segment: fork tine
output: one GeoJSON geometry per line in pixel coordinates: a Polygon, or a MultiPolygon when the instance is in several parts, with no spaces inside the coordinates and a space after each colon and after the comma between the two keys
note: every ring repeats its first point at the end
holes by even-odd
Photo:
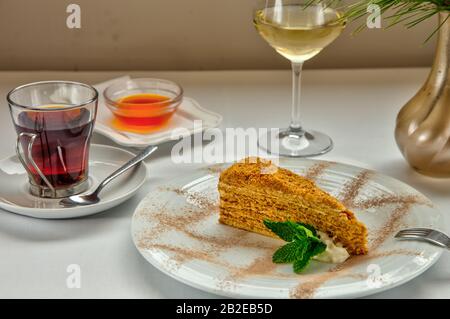
{"type": "Polygon", "coordinates": [[[432,230],[433,229],[426,228],[422,228],[418,227],[420,228],[408,228],[403,230],[419,231],[426,231],[431,232],[432,230]]]}
{"type": "Polygon", "coordinates": [[[405,229],[398,232],[401,234],[411,234],[426,235],[431,233],[432,231],[431,229],[419,228],[414,228],[410,229],[405,229]]]}
{"type": "Polygon", "coordinates": [[[398,233],[393,237],[398,238],[425,238],[425,236],[424,235],[410,234],[404,234],[398,233]]]}
{"type": "Polygon", "coordinates": [[[410,231],[406,230],[408,231],[401,231],[397,233],[406,235],[409,234],[421,235],[425,235],[429,234],[429,232],[421,231],[410,231]]]}
{"type": "Polygon", "coordinates": [[[400,237],[396,237],[397,240],[403,240],[408,241],[406,240],[422,241],[427,240],[426,237],[414,236],[404,236],[400,237]]]}
{"type": "Polygon", "coordinates": [[[393,237],[397,238],[408,237],[420,237],[424,238],[428,236],[428,234],[424,233],[406,232],[399,232],[393,237]]]}
{"type": "Polygon", "coordinates": [[[425,237],[428,235],[421,233],[398,233],[394,236],[398,238],[399,237],[412,236],[421,237],[425,237]]]}

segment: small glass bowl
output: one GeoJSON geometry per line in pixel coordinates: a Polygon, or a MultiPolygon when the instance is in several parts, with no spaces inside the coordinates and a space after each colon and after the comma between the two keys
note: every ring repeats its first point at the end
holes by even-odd
{"type": "Polygon", "coordinates": [[[138,133],[145,133],[153,131],[166,124],[175,112],[181,103],[183,98],[183,90],[181,86],[171,81],[167,80],[151,78],[135,78],[116,82],[105,89],[103,93],[107,107],[112,111],[115,116],[113,124],[116,129],[138,133]],[[146,103],[142,102],[124,102],[123,99],[135,95],[140,95],[166,97],[166,99],[159,101],[154,101],[146,103]]]}

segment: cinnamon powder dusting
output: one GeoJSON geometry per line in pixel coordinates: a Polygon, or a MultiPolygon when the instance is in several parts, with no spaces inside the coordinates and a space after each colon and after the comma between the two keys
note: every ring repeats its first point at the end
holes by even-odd
{"type": "Polygon", "coordinates": [[[404,202],[397,207],[391,214],[388,219],[383,226],[379,229],[375,231],[376,236],[374,240],[370,244],[370,249],[374,250],[378,248],[387,238],[393,235],[396,231],[400,229],[402,218],[409,212],[411,207],[415,202],[404,202]]]}
{"type": "Polygon", "coordinates": [[[419,253],[412,251],[400,249],[402,250],[394,250],[383,252],[372,252],[366,255],[357,256],[353,256],[344,262],[333,267],[328,272],[304,276],[305,281],[292,289],[289,294],[290,298],[303,299],[309,299],[314,298],[318,288],[328,281],[335,278],[348,276],[349,277],[363,277],[367,274],[359,274],[351,272],[353,267],[371,260],[383,257],[398,255],[408,256],[412,255],[415,256],[420,255],[419,253]]]}
{"type": "Polygon", "coordinates": [[[220,174],[225,168],[224,164],[213,164],[215,165],[211,165],[206,168],[207,172],[211,174],[220,174]]]}
{"type": "Polygon", "coordinates": [[[421,204],[430,206],[431,204],[423,198],[419,196],[415,195],[384,195],[372,198],[365,200],[358,201],[353,203],[353,207],[363,210],[368,210],[366,209],[381,207],[386,205],[397,204],[421,204]]]}
{"type": "Polygon", "coordinates": [[[313,165],[307,169],[304,175],[305,178],[312,180],[316,180],[319,176],[323,174],[326,169],[330,167],[332,163],[330,162],[322,161],[324,162],[319,162],[313,165]]]}
{"type": "Polygon", "coordinates": [[[376,250],[401,227],[401,222],[404,216],[410,212],[410,208],[416,204],[422,204],[429,205],[430,203],[420,196],[412,195],[384,195],[357,202],[354,200],[359,194],[362,188],[368,181],[370,177],[371,171],[362,171],[356,178],[345,185],[341,196],[347,204],[361,209],[378,208],[387,205],[396,205],[385,223],[378,229],[372,232],[372,237],[374,238],[370,244],[369,254],[362,256],[353,256],[343,263],[335,266],[326,273],[316,275],[294,287],[289,294],[293,298],[312,298],[320,286],[326,282],[334,278],[347,275],[352,268],[368,260],[399,254],[404,255],[417,254],[417,252],[413,252],[402,250],[397,250],[385,252],[377,252],[376,250]]]}
{"type": "Polygon", "coordinates": [[[373,172],[368,170],[364,170],[358,174],[355,178],[345,184],[341,193],[340,198],[344,205],[348,206],[352,206],[359,193],[362,188],[368,181],[373,172]]]}
{"type": "Polygon", "coordinates": [[[182,209],[182,214],[177,216],[172,215],[166,210],[165,205],[155,213],[155,207],[143,210],[139,212],[139,217],[144,219],[148,218],[150,222],[155,223],[155,226],[142,232],[139,237],[138,246],[143,249],[158,249],[168,251],[173,253],[172,261],[179,265],[190,260],[196,259],[210,262],[225,267],[235,274],[235,278],[245,275],[242,271],[245,267],[241,268],[220,261],[217,257],[220,253],[228,249],[237,247],[262,250],[272,253],[277,247],[277,244],[270,241],[255,240],[254,238],[249,238],[250,233],[245,231],[229,227],[226,238],[225,236],[206,235],[199,231],[196,231],[192,226],[212,216],[217,216],[218,212],[218,202],[207,197],[199,193],[191,193],[181,189],[164,188],[165,191],[171,191],[180,196],[184,196],[190,205],[185,205],[182,209]],[[190,239],[200,243],[201,247],[196,249],[188,249],[171,245],[167,245],[156,242],[160,235],[173,230],[184,235],[190,239]]]}
{"type": "MultiPolygon", "coordinates": [[[[277,266],[272,261],[272,257],[274,249],[279,248],[278,247],[266,251],[259,257],[254,259],[249,265],[241,267],[236,267],[233,269],[229,269],[229,275],[219,281],[218,288],[225,289],[229,290],[233,288],[238,280],[249,276],[266,275],[270,274],[274,277],[278,276],[273,274],[273,272],[277,266]]],[[[281,273],[278,277],[284,277],[281,273]]]]}

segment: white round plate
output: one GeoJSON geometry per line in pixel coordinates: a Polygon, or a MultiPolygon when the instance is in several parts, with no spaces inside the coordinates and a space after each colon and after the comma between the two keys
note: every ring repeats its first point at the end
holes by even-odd
{"type": "MultiPolygon", "coordinates": [[[[100,194],[101,201],[97,204],[67,208],[60,205],[58,199],[41,199],[30,194],[28,190],[28,175],[18,159],[15,155],[0,161],[0,208],[15,213],[36,218],[51,219],[61,219],[81,217],[94,214],[108,209],[118,205],[126,200],[136,193],[146,180],[147,169],[145,165],[140,165],[119,177],[106,187],[100,194]]],[[[90,189],[86,192],[92,191],[102,180],[129,160],[136,155],[125,150],[109,146],[92,144],[90,149],[89,170],[90,189]]]]}
{"type": "Polygon", "coordinates": [[[217,187],[219,172],[228,165],[217,165],[198,170],[175,180],[166,187],[157,188],[144,199],[135,211],[132,222],[132,237],[138,250],[154,266],[168,275],[184,283],[209,292],[231,297],[266,298],[340,298],[361,297],[395,287],[419,275],[436,262],[442,253],[440,248],[420,242],[395,241],[394,236],[397,230],[406,227],[423,227],[440,228],[441,215],[428,199],[409,186],[395,179],[358,167],[330,162],[305,159],[280,159],[280,165],[316,181],[317,185],[346,203],[369,229],[369,255],[353,257],[341,264],[329,264],[313,261],[302,274],[293,274],[292,265],[274,265],[271,260],[272,253],[284,243],[280,240],[274,239],[226,226],[218,223],[218,196],[217,187]]]}

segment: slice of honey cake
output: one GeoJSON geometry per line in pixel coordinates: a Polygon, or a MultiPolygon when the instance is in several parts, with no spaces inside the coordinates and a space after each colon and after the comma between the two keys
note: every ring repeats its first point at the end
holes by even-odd
{"type": "Polygon", "coordinates": [[[277,167],[270,161],[258,158],[247,158],[242,161],[234,164],[221,173],[218,187],[220,195],[220,222],[235,227],[269,236],[276,236],[263,224],[263,220],[280,221],[285,221],[289,220],[310,225],[319,231],[327,234],[336,242],[342,244],[351,255],[367,254],[368,250],[367,245],[367,230],[364,224],[358,221],[352,212],[348,209],[334,197],[318,188],[315,183],[286,169],[277,167]]]}

